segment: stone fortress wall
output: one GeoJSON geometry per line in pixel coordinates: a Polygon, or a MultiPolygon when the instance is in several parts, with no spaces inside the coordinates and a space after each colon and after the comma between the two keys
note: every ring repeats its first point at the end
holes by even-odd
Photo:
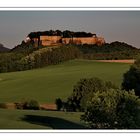
{"type": "Polygon", "coordinates": [[[72,38],[62,38],[62,43],[64,44],[68,44],[72,43],[77,45],[88,44],[95,44],[99,45],[99,46],[104,44],[105,42],[104,38],[99,37],[101,38],[97,37],[76,37],[72,38]]]}
{"type": "MultiPolygon", "coordinates": [[[[105,42],[104,38],[100,37],[78,37],[68,38],[64,38],[60,36],[40,36],[40,41],[39,45],[40,44],[43,46],[56,45],[61,43],[62,44],[74,44],[78,45],[83,44],[97,44],[99,46],[105,44],[105,42]]],[[[37,45],[39,40],[36,38],[34,38],[34,41],[37,47],[37,45]]]]}
{"type": "Polygon", "coordinates": [[[59,43],[60,43],[60,42],[62,38],[61,36],[40,36],[40,44],[44,46],[55,45],[59,43]]]}
{"type": "Polygon", "coordinates": [[[100,37],[98,37],[95,35],[94,35],[91,37],[74,37],[66,38],[62,36],[52,35],[53,36],[46,35],[42,35],[37,38],[32,38],[33,42],[34,40],[35,47],[40,46],[38,45],[47,46],[60,45],[64,44],[68,45],[66,44],[77,44],[75,45],[89,44],[93,45],[95,44],[99,46],[103,45],[104,43],[105,45],[105,41],[104,38],[100,37]]]}

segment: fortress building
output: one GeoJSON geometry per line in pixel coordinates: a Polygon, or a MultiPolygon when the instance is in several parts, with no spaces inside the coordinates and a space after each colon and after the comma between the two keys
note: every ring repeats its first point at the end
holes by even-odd
{"type": "Polygon", "coordinates": [[[47,36],[43,35],[45,36],[40,36],[40,43],[42,46],[46,46],[55,45],[62,43],[62,37],[60,36],[55,36],[55,35],[53,36],[49,36],[45,35],[47,36]]]}
{"type": "Polygon", "coordinates": [[[83,44],[90,44],[94,45],[95,44],[99,46],[103,45],[104,43],[105,45],[105,41],[104,38],[100,37],[97,37],[96,34],[81,32],[76,32],[66,31],[67,35],[63,34],[66,32],[62,32],[58,34],[56,31],[51,31],[51,35],[49,31],[44,32],[46,33],[39,32],[35,32],[30,34],[29,35],[27,38],[33,41],[35,47],[37,47],[41,45],[42,46],[50,46],[70,44],[82,45],[83,44]]]}
{"type": "Polygon", "coordinates": [[[105,44],[105,42],[104,38],[98,37],[74,37],[72,38],[62,38],[62,43],[65,44],[74,44],[78,45],[87,44],[93,44],[91,45],[98,44],[96,45],[100,46],[104,44],[105,44]]]}

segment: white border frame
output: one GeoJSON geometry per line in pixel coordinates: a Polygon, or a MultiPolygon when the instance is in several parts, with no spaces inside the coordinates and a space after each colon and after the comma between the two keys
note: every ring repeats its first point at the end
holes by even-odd
{"type": "Polygon", "coordinates": [[[140,11],[140,7],[0,7],[0,11],[140,11]]]}
{"type": "MultiPolygon", "coordinates": [[[[140,11],[140,7],[0,7],[0,11],[140,11]]],[[[140,130],[108,130],[107,129],[101,130],[95,129],[97,130],[88,129],[84,129],[80,130],[76,129],[70,130],[52,130],[36,129],[35,130],[29,129],[3,129],[5,130],[0,129],[0,133],[18,133],[140,133],[140,130]]]]}

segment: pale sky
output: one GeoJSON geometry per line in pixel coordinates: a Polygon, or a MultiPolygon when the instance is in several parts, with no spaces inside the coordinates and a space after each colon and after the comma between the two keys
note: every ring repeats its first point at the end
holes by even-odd
{"type": "Polygon", "coordinates": [[[125,42],[135,47],[140,48],[140,11],[0,11],[0,43],[4,44],[5,47],[13,48],[15,46],[21,43],[26,37],[30,32],[37,31],[43,31],[50,30],[50,29],[54,30],[58,29],[62,31],[66,30],[77,31],[82,31],[96,33],[98,37],[99,36],[104,37],[105,41],[109,43],[111,42],[118,41],[125,42]]]}

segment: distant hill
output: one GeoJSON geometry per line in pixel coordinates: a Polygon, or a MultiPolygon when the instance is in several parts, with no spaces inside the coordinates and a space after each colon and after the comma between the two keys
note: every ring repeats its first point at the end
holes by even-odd
{"type": "Polygon", "coordinates": [[[4,45],[0,43],[0,52],[6,52],[10,50],[9,48],[4,47],[4,45]]]}
{"type": "Polygon", "coordinates": [[[122,59],[135,59],[140,53],[140,49],[139,49],[128,44],[123,42],[115,41],[116,42],[108,43],[107,43],[103,45],[100,47],[96,45],[87,45],[89,44],[81,45],[77,46],[79,50],[83,53],[83,57],[86,59],[98,59],[102,60],[101,59],[105,60],[122,59]]]}

